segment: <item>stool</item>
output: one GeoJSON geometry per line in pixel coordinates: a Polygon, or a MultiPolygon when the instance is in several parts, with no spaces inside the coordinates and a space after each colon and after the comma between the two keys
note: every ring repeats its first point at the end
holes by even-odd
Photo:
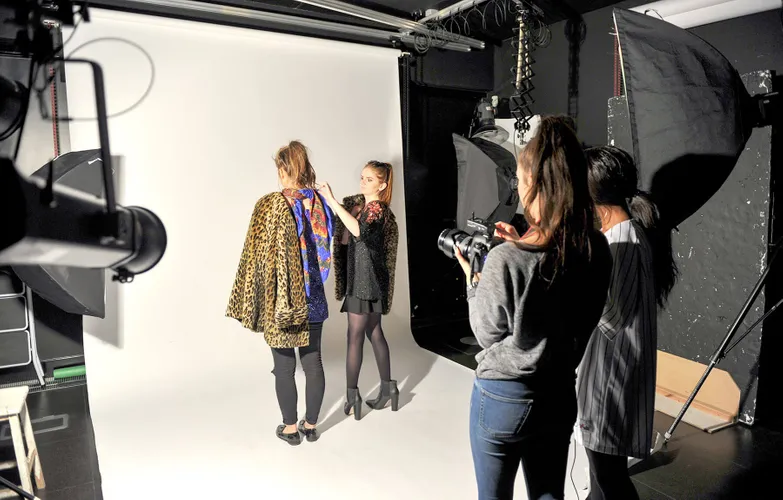
{"type": "Polygon", "coordinates": [[[0,422],[8,421],[10,428],[16,460],[8,462],[0,462],[0,470],[5,470],[17,468],[21,479],[22,489],[30,493],[34,493],[30,475],[34,475],[37,488],[41,489],[45,488],[45,483],[42,468],[26,403],[26,398],[29,391],[27,386],[4,389],[0,389],[0,422]]]}

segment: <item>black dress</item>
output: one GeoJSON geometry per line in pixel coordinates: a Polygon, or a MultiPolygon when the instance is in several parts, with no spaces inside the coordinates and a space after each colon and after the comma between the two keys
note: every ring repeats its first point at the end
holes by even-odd
{"type": "Polygon", "coordinates": [[[346,296],[340,312],[360,313],[364,314],[373,313],[382,313],[385,305],[388,300],[387,293],[389,282],[389,274],[386,264],[386,251],[384,243],[384,226],[386,222],[389,207],[381,201],[372,201],[363,208],[357,219],[359,223],[360,233],[359,238],[351,235],[347,247],[347,266],[346,296]]]}

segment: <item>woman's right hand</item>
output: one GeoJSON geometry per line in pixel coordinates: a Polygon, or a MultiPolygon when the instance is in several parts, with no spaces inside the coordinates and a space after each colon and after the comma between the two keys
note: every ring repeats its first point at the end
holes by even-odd
{"type": "Polygon", "coordinates": [[[319,193],[323,196],[329,204],[330,204],[336,200],[333,194],[330,185],[325,182],[317,185],[317,189],[319,193]]]}
{"type": "Polygon", "coordinates": [[[516,229],[510,224],[505,222],[500,221],[495,223],[496,230],[495,231],[495,236],[504,240],[509,241],[519,241],[521,238],[518,233],[516,229]]]}

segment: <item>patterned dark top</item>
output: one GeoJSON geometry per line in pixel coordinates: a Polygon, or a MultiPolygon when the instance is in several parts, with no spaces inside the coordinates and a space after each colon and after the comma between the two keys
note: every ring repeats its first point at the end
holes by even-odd
{"type": "Polygon", "coordinates": [[[304,275],[305,287],[310,322],[324,322],[328,317],[328,306],[325,295],[324,283],[328,277],[331,266],[332,258],[330,246],[333,233],[333,217],[330,210],[320,195],[311,189],[303,189],[299,190],[285,189],[283,192],[295,218],[300,245],[304,275]]]}
{"type": "Polygon", "coordinates": [[[373,201],[365,205],[357,218],[360,228],[360,237],[350,236],[347,252],[347,278],[346,295],[355,297],[362,300],[374,301],[379,300],[384,306],[388,300],[387,293],[389,282],[389,272],[387,268],[384,241],[384,228],[389,212],[389,207],[381,201],[373,201]]]}

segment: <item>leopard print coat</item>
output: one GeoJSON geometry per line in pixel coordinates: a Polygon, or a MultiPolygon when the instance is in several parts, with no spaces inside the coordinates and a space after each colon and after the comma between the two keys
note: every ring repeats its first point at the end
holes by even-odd
{"type": "Polygon", "coordinates": [[[277,192],[266,195],[257,201],[249,226],[225,316],[238,320],[246,329],[263,334],[268,345],[273,348],[285,348],[304,347],[309,345],[309,324],[303,270],[295,220],[282,193],[277,192]]]}
{"type": "MultiPolygon", "coordinates": [[[[384,227],[384,245],[389,278],[387,294],[388,299],[383,310],[384,315],[388,314],[391,309],[394,290],[396,262],[399,235],[398,228],[394,214],[389,209],[388,218],[384,227]]],[[[345,298],[347,283],[346,252],[340,251],[333,251],[333,264],[337,301],[345,298]]],[[[363,207],[365,202],[364,196],[360,194],[344,198],[342,205],[349,213],[355,206],[363,207]]],[[[338,245],[342,238],[343,233],[346,229],[339,217],[335,217],[334,244],[338,245]]]]}

